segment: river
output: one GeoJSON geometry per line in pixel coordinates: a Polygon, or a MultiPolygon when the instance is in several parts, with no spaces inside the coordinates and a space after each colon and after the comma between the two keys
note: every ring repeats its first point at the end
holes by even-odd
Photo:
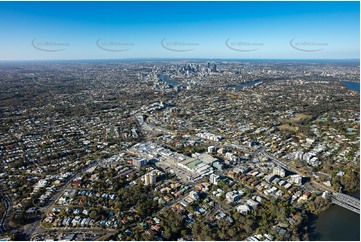
{"type": "Polygon", "coordinates": [[[348,89],[360,92],[360,84],[361,83],[357,82],[343,81],[343,83],[348,89]]]}
{"type": "MultiPolygon", "coordinates": [[[[317,216],[310,218],[309,226],[309,230],[310,234],[309,236],[310,240],[317,241],[360,241],[360,215],[341,207],[337,205],[332,205],[331,207],[317,216]]],[[[360,198],[360,193],[359,191],[355,193],[349,194],[358,198],[360,198]]]]}
{"type": "Polygon", "coordinates": [[[175,81],[170,78],[169,75],[161,74],[160,73],[159,78],[160,80],[169,84],[170,85],[176,86],[178,85],[182,85],[182,84],[175,81]]]}
{"type": "Polygon", "coordinates": [[[263,82],[260,80],[253,80],[255,81],[251,81],[245,82],[241,84],[231,85],[227,87],[230,88],[234,88],[238,89],[243,88],[247,86],[255,85],[255,84],[263,82]]]}

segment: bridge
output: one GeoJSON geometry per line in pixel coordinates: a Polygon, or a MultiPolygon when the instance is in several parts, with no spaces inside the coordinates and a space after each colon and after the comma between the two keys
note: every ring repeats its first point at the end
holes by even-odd
{"type": "Polygon", "coordinates": [[[349,210],[357,213],[360,214],[360,200],[356,198],[345,194],[339,193],[334,192],[331,196],[331,202],[345,208],[349,210]]]}

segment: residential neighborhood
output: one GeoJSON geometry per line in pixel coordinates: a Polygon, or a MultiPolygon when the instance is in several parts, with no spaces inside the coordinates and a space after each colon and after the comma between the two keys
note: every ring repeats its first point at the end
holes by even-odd
{"type": "Polygon", "coordinates": [[[358,80],[359,71],[356,66],[330,63],[301,65],[273,63],[191,61],[155,62],[92,63],[75,65],[63,64],[47,67],[41,64],[21,64],[19,70],[11,70],[6,66],[0,66],[4,86],[15,92],[24,92],[23,97],[10,96],[0,102],[2,109],[0,141],[1,172],[0,177],[4,203],[0,210],[2,234],[16,239],[31,240],[303,240],[309,240],[309,219],[337,204],[357,214],[359,201],[344,193],[357,191],[359,184],[359,91],[347,89],[341,79],[358,80]],[[31,86],[39,98],[30,98],[25,90],[31,86]],[[263,80],[255,84],[249,84],[249,80],[263,80]],[[49,85],[50,76],[55,85],[49,85]],[[315,73],[322,73],[314,80],[315,73]],[[84,81],[72,82],[73,78],[84,81]],[[55,70],[57,75],[50,74],[55,70]]]}

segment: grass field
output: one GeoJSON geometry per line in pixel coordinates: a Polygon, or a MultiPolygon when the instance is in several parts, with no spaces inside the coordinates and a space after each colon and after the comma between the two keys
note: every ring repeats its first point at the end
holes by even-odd
{"type": "Polygon", "coordinates": [[[297,127],[291,126],[287,124],[284,124],[278,127],[280,130],[287,130],[296,132],[298,129],[297,127]]]}
{"type": "Polygon", "coordinates": [[[302,113],[298,113],[300,114],[296,114],[293,118],[291,118],[292,121],[297,122],[303,119],[307,119],[311,117],[311,115],[309,115],[302,113]]]}

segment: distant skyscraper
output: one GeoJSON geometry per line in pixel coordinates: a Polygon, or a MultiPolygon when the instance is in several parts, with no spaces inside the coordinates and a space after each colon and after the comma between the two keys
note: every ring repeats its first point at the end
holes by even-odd
{"type": "Polygon", "coordinates": [[[207,63],[207,68],[210,68],[210,62],[207,63]]]}
{"type": "Polygon", "coordinates": [[[215,63],[212,68],[213,73],[214,72],[217,72],[217,67],[215,63]]]}

